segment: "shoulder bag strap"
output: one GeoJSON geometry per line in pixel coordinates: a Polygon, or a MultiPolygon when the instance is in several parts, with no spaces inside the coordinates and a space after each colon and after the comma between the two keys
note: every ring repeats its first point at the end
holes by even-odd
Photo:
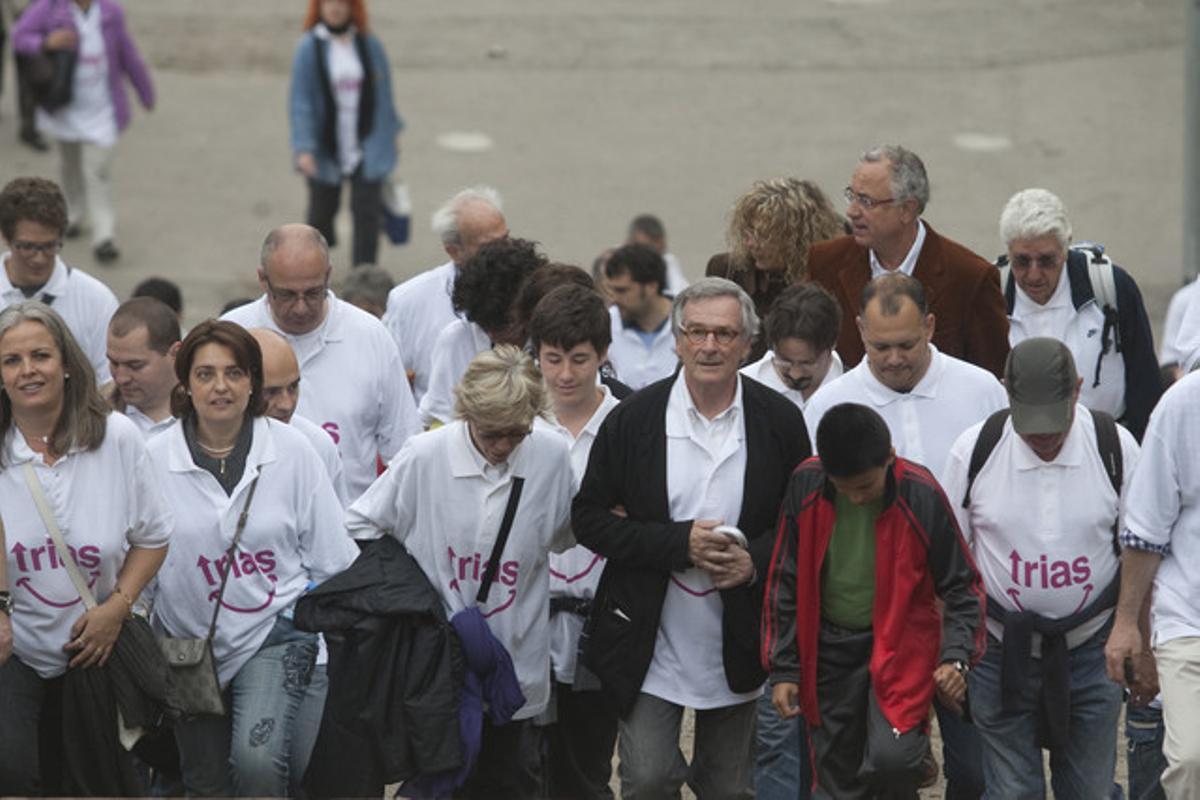
{"type": "Polygon", "coordinates": [[[229,574],[232,570],[233,560],[236,556],[236,551],[247,522],[250,505],[256,490],[257,484],[260,476],[256,476],[249,487],[247,497],[238,520],[236,531],[230,547],[226,553],[226,563],[207,636],[207,640],[211,642],[215,634],[215,629],[221,605],[229,574]]]}
{"type": "Polygon", "coordinates": [[[95,598],[65,541],[55,517],[50,508],[42,486],[31,461],[26,461],[23,466],[23,471],[26,482],[40,515],[57,551],[58,557],[67,570],[69,576],[85,607],[89,610],[97,606],[95,598]]]}
{"type": "Polygon", "coordinates": [[[477,604],[481,605],[486,602],[488,594],[500,567],[500,561],[504,547],[509,536],[523,487],[524,477],[514,477],[501,527],[489,558],[476,600],[477,604]]]}

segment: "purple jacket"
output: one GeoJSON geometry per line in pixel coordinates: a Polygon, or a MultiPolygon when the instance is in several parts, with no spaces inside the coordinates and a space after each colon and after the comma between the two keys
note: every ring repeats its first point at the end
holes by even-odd
{"type": "MultiPolygon", "coordinates": [[[[92,0],[100,7],[102,32],[109,69],[108,82],[118,130],[123,131],[128,125],[131,118],[130,103],[122,81],[122,74],[127,75],[135,89],[143,106],[148,110],[154,108],[155,92],[149,72],[126,27],[123,8],[112,0],[92,0]]],[[[71,8],[72,0],[35,0],[19,18],[13,30],[13,44],[16,52],[27,55],[41,53],[46,35],[55,30],[65,28],[76,30],[71,8]]]]}

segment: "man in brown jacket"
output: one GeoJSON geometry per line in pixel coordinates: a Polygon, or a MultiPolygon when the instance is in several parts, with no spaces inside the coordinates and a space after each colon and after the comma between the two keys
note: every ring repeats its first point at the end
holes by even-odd
{"type": "Polygon", "coordinates": [[[919,280],[925,287],[931,312],[937,321],[932,343],[943,353],[970,362],[1001,376],[1009,348],[1007,315],[996,268],[963,246],[941,236],[920,219],[929,198],[929,182],[921,158],[902,147],[884,145],[864,152],[845,192],[852,234],[812,246],[808,256],[809,276],[829,289],[842,305],[843,315],[837,349],[848,368],[860,362],[865,352],[854,322],[859,298],[869,279],[899,270],[919,280]]]}

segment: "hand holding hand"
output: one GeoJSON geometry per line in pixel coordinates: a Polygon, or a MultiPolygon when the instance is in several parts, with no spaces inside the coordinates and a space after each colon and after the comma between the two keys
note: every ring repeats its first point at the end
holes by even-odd
{"type": "Polygon", "coordinates": [[[719,520],[697,520],[693,522],[689,537],[688,555],[692,565],[700,569],[711,570],[715,566],[711,559],[712,555],[727,550],[731,545],[730,540],[722,534],[715,533],[713,529],[723,523],[719,520]]]}
{"type": "Polygon", "coordinates": [[[732,588],[749,582],[754,574],[754,566],[748,551],[737,545],[733,545],[724,550],[712,553],[708,556],[710,565],[707,569],[715,587],[721,590],[732,588]]]}

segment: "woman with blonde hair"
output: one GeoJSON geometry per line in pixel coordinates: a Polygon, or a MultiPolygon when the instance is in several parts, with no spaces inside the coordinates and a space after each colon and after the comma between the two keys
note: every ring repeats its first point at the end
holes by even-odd
{"type": "MultiPolygon", "coordinates": [[[[735,282],[752,297],[759,317],[765,319],[774,301],[786,287],[807,281],[807,255],[811,245],[846,234],[845,220],[834,209],[824,192],[813,182],[789,177],[756,181],[735,203],[731,211],[726,238],[730,251],[714,255],[706,266],[706,275],[726,278],[735,282]]],[[[756,342],[750,356],[751,361],[759,359],[767,347],[761,335],[756,342]]]]}
{"type": "Polygon", "coordinates": [[[462,797],[540,797],[541,783],[538,736],[532,720],[548,706],[550,691],[549,552],[563,552],[575,543],[569,528],[572,475],[567,444],[556,432],[534,427],[535,418],[548,416],[550,399],[533,359],[516,347],[503,345],[476,355],[456,388],[455,421],[410,439],[379,479],[348,509],[348,527],[354,538],[377,538],[387,533],[399,540],[420,566],[441,597],[448,618],[475,608],[481,613],[493,637],[509,652],[525,702],[505,725],[485,720],[479,757],[462,790],[462,797]],[[509,518],[507,539],[501,535],[509,518]],[[481,600],[480,588],[490,587],[481,600]]]}
{"type": "Polygon", "coordinates": [[[78,743],[83,721],[74,701],[79,670],[104,666],[138,596],[162,565],[174,523],[137,427],[124,416],[112,413],[96,388],[93,369],[57,313],[38,301],[25,301],[0,311],[0,504],[4,524],[0,531],[0,704],[0,796],[106,794],[133,789],[92,782],[95,775],[129,775],[128,755],[117,741],[117,713],[112,698],[95,700],[111,719],[97,721],[94,730],[113,734],[86,737],[82,755],[78,743]],[[66,564],[72,558],[98,605],[86,609],[66,564]],[[55,543],[54,529],[59,530],[66,552],[55,543]]]}

